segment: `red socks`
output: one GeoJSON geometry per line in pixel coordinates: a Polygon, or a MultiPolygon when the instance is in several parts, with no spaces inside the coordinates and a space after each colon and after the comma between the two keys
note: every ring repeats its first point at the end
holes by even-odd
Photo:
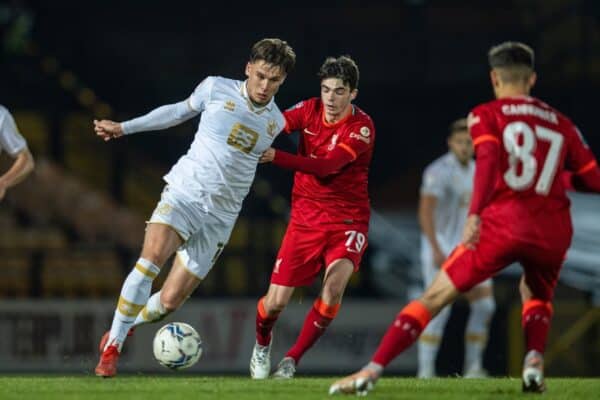
{"type": "Polygon", "coordinates": [[[274,325],[278,318],[279,312],[273,316],[269,316],[266,311],[264,307],[264,297],[258,301],[256,319],[256,340],[259,345],[266,346],[270,344],[271,340],[271,333],[274,325]]]}
{"type": "Polygon", "coordinates": [[[374,355],[371,361],[384,367],[388,365],[392,360],[410,346],[416,341],[431,319],[430,313],[424,305],[417,301],[413,301],[401,310],[396,319],[388,329],[374,355]]]}
{"type": "Polygon", "coordinates": [[[340,304],[332,305],[328,305],[318,298],[309,312],[306,317],[304,324],[296,342],[287,353],[285,357],[292,357],[297,364],[305,352],[322,336],[326,329],[339,311],[340,304]]]}
{"type": "Polygon", "coordinates": [[[522,315],[522,325],[525,337],[526,347],[526,353],[534,349],[540,353],[544,353],[553,310],[552,306],[550,302],[545,302],[536,299],[532,299],[523,304],[522,315]]]}

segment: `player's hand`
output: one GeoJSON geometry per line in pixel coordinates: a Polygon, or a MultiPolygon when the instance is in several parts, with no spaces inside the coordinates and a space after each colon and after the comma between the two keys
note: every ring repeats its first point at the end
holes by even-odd
{"type": "Polygon", "coordinates": [[[271,147],[269,148],[263,152],[259,160],[259,163],[268,163],[273,161],[275,157],[275,152],[277,151],[273,148],[271,147]]]}
{"type": "Polygon", "coordinates": [[[434,265],[440,268],[441,266],[444,262],[446,258],[446,255],[437,247],[433,249],[433,257],[434,265]]]}
{"type": "Polygon", "coordinates": [[[480,218],[477,214],[473,214],[468,216],[464,227],[463,234],[462,242],[466,247],[470,249],[474,249],[479,240],[480,232],[480,218]]]}
{"type": "Polygon", "coordinates": [[[123,131],[120,123],[108,120],[94,120],[94,129],[97,135],[106,141],[123,136],[123,131]]]}

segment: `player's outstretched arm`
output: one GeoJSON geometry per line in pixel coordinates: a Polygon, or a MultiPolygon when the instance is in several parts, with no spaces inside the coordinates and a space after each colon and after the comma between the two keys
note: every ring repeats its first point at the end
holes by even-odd
{"type": "Polygon", "coordinates": [[[105,141],[120,137],[124,134],[120,123],[115,122],[110,120],[94,120],[93,122],[95,131],[97,135],[105,141]]]}
{"type": "Polygon", "coordinates": [[[260,162],[269,162],[269,159],[274,164],[280,167],[314,175],[321,178],[337,173],[346,165],[354,160],[354,157],[347,151],[338,146],[331,151],[327,158],[317,159],[295,155],[284,151],[271,148],[266,150],[260,160],[260,162]]]}
{"type": "Polygon", "coordinates": [[[102,137],[105,141],[125,135],[143,131],[162,130],[179,124],[187,120],[192,118],[200,113],[192,108],[188,100],[185,100],[180,102],[159,107],[140,117],[120,123],[106,120],[94,121],[95,129],[98,136],[102,137]]]}

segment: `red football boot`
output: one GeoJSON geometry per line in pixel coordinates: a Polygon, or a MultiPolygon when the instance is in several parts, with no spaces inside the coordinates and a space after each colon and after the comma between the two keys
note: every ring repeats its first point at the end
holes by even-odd
{"type": "Polygon", "coordinates": [[[100,358],[99,362],[95,369],[96,376],[100,376],[105,378],[114,377],[117,372],[117,364],[119,357],[119,352],[117,346],[111,344],[102,354],[100,358]]]}

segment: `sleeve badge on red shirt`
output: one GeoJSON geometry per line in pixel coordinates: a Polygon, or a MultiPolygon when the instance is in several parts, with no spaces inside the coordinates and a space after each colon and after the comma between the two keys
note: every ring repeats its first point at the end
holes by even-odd
{"type": "Polygon", "coordinates": [[[468,128],[470,128],[480,122],[480,118],[481,117],[477,116],[471,112],[468,116],[467,121],[468,128]]]}
{"type": "Polygon", "coordinates": [[[365,126],[364,126],[360,128],[360,133],[363,137],[368,138],[370,135],[371,134],[369,128],[365,126]]]}

